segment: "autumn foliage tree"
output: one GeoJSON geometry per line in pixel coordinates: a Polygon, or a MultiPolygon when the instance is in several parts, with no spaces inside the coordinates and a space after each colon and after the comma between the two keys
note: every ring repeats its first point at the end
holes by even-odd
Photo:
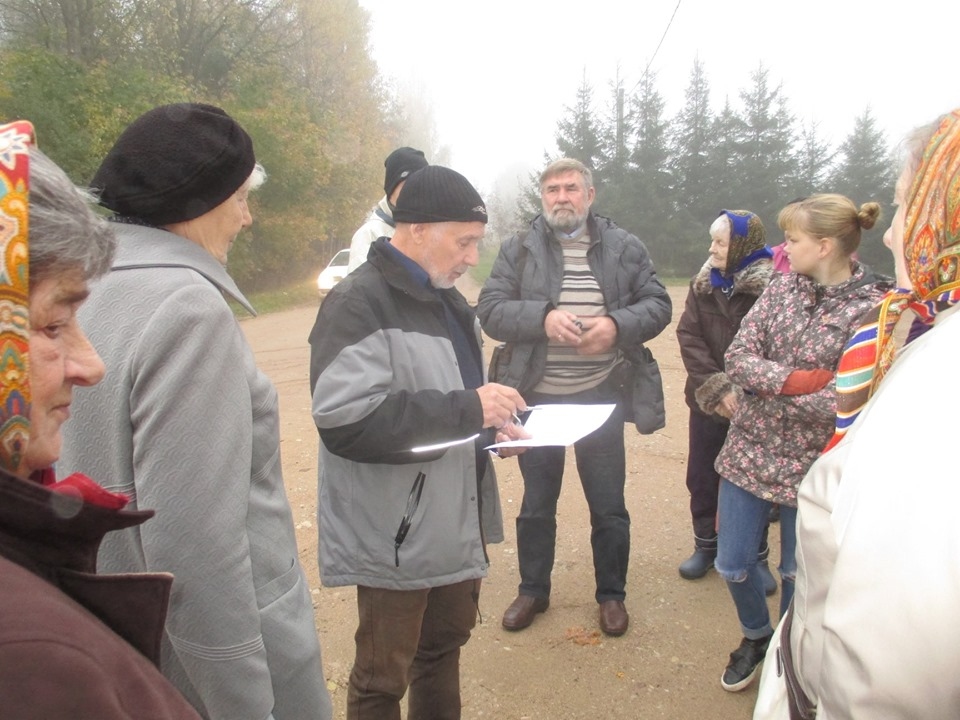
{"type": "Polygon", "coordinates": [[[397,104],[384,87],[368,48],[368,15],[355,0],[0,0],[0,119],[24,117],[35,123],[40,146],[80,184],[89,182],[104,155],[125,126],[145,110],[165,102],[198,101],[219,105],[237,118],[253,137],[258,161],[265,166],[269,181],[252,197],[255,225],[239,237],[230,257],[230,271],[246,291],[279,287],[314,274],[350,237],[382,192],[382,158],[403,139],[404,129],[394,110],[397,104]]]}

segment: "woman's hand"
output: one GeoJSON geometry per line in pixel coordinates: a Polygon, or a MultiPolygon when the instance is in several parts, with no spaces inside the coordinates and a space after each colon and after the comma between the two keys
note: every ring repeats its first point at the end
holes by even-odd
{"type": "Polygon", "coordinates": [[[737,393],[732,390],[726,394],[714,408],[715,413],[727,419],[732,419],[737,410],[739,403],[739,399],[737,393]]]}

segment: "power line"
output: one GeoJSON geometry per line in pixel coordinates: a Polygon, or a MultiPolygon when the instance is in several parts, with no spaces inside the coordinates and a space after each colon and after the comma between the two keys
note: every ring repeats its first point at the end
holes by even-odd
{"type": "Polygon", "coordinates": [[[641,78],[634,87],[634,91],[638,85],[639,85],[643,78],[647,76],[649,70],[672,25],[674,19],[681,4],[682,0],[678,0],[673,12],[662,35],[660,40],[643,73],[641,78]]]}

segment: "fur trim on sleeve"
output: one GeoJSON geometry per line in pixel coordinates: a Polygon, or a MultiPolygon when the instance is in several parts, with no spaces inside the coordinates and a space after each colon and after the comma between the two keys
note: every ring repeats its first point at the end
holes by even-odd
{"type": "Polygon", "coordinates": [[[707,379],[695,392],[695,397],[699,406],[705,413],[713,414],[717,405],[729,392],[734,391],[739,393],[743,391],[739,386],[734,384],[726,373],[721,372],[710,375],[707,379]]]}

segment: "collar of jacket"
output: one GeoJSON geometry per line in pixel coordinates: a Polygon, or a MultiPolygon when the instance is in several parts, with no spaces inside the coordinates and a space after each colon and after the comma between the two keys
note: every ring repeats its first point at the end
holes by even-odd
{"type": "Polygon", "coordinates": [[[169,573],[151,573],[116,575],[96,575],[96,558],[103,536],[108,532],[136,526],[153,516],[153,511],[113,510],[85,503],[77,497],[55,492],[34,482],[20,479],[0,471],[0,554],[54,585],[94,614],[154,663],[158,664],[169,593],[173,578],[169,573]]]}
{"type": "Polygon", "coordinates": [[[868,267],[857,261],[852,261],[852,272],[851,277],[839,284],[827,286],[821,285],[808,276],[792,273],[786,277],[794,277],[798,288],[803,295],[805,308],[818,305],[821,301],[828,298],[851,297],[858,297],[861,291],[867,292],[873,285],[883,282],[886,278],[874,272],[868,267]]]}
{"type": "Polygon", "coordinates": [[[388,225],[395,228],[396,225],[392,215],[392,209],[386,196],[385,195],[374,209],[374,215],[379,218],[388,225]]]}
{"type": "MultiPolygon", "coordinates": [[[[733,281],[733,294],[745,294],[759,296],[765,289],[769,283],[774,271],[773,261],[765,258],[753,262],[742,270],[734,274],[733,281]]],[[[709,295],[714,291],[710,281],[710,273],[712,266],[708,259],[694,278],[692,286],[695,293],[699,295],[709,295]]]]}
{"type": "Polygon", "coordinates": [[[387,283],[399,291],[409,295],[420,301],[429,302],[441,302],[441,296],[452,297],[457,300],[453,304],[458,305],[462,296],[456,288],[444,289],[438,289],[419,283],[411,274],[393,255],[391,249],[386,247],[389,240],[385,238],[380,238],[373,243],[372,248],[373,252],[369,260],[373,265],[379,269],[387,283]]]}
{"type": "MultiPolygon", "coordinates": [[[[588,212],[586,221],[587,229],[590,239],[589,247],[592,248],[600,242],[603,231],[614,223],[608,218],[588,212]]],[[[528,247],[527,243],[535,241],[536,237],[553,240],[557,237],[541,212],[531,223],[531,228],[534,232],[529,233],[523,244],[528,247]]]]}
{"type": "Polygon", "coordinates": [[[112,267],[113,271],[128,269],[173,267],[186,267],[199,273],[224,293],[243,307],[254,317],[258,314],[239,289],[222,264],[200,245],[163,229],[136,225],[118,225],[115,230],[120,238],[117,247],[117,253],[112,267]]]}

